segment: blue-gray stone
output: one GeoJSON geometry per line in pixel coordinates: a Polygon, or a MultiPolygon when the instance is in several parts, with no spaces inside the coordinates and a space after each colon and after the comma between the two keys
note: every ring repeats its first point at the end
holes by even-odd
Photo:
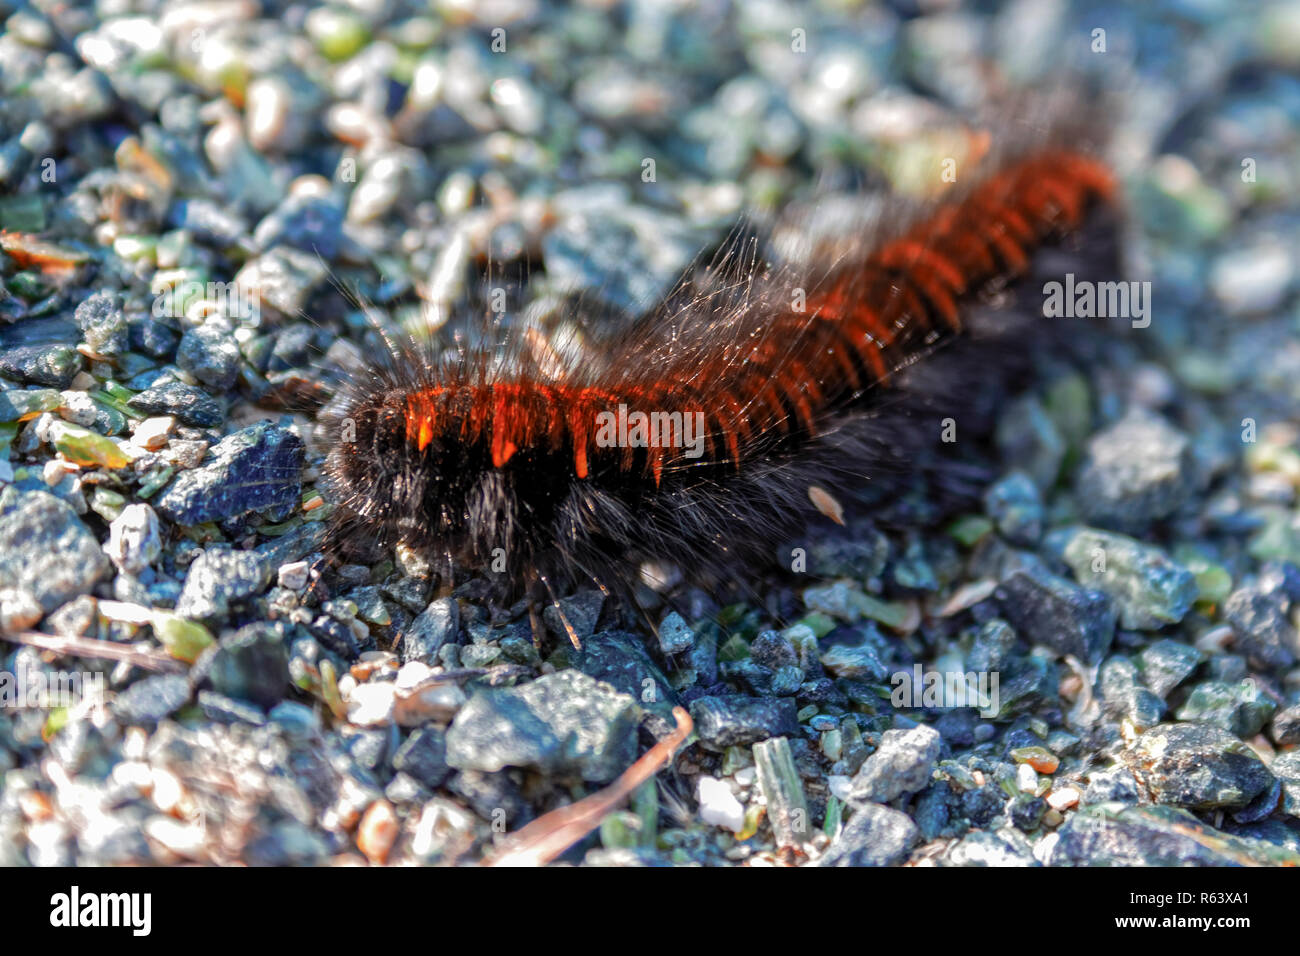
{"type": "Polygon", "coordinates": [[[210,458],[204,465],[178,475],[156,499],[155,510],[180,525],[192,525],[238,517],[253,511],[285,512],[296,506],[301,495],[302,440],[290,430],[260,422],[228,436],[210,450],[210,458]]]}
{"type": "Polygon", "coordinates": [[[434,600],[413,620],[403,633],[400,644],[400,655],[402,662],[419,661],[432,665],[437,662],[439,652],[444,645],[456,642],[460,626],[459,603],[451,596],[434,600]]]}
{"type": "Polygon", "coordinates": [[[1147,686],[1158,696],[1163,698],[1175,687],[1192,675],[1204,657],[1201,651],[1194,646],[1172,639],[1163,639],[1146,646],[1138,656],[1138,667],[1147,686]]]}
{"type": "Polygon", "coordinates": [[[122,724],[151,726],[174,713],[186,704],[189,699],[191,691],[187,678],[180,675],[155,675],[138,680],[116,696],[113,705],[114,714],[122,724]]]}
{"type": "Polygon", "coordinates": [[[899,865],[907,859],[911,849],[921,837],[918,828],[906,814],[877,803],[863,803],[855,807],[849,820],[818,862],[821,867],[878,867],[899,865]]]}
{"type": "Polygon", "coordinates": [[[261,591],[270,580],[271,568],[261,555],[252,551],[237,551],[222,547],[209,547],[190,565],[176,607],[176,613],[186,617],[204,619],[224,616],[232,605],[248,599],[261,591]]]}
{"type": "Polygon", "coordinates": [[[453,768],[494,773],[508,766],[532,768],[554,774],[575,774],[589,782],[608,782],[627,768],[636,758],[636,730],[641,713],[632,697],[573,669],[547,675],[516,688],[477,691],[457,714],[446,734],[446,761],[453,768]]]}
{"type": "Polygon", "coordinates": [[[690,650],[695,642],[695,634],[680,615],[675,612],[670,612],[660,624],[658,634],[660,648],[663,653],[669,655],[680,653],[690,650]]]}
{"type": "Polygon", "coordinates": [[[1260,731],[1276,709],[1274,701],[1259,689],[1254,680],[1248,679],[1233,683],[1210,680],[1199,683],[1193,689],[1176,715],[1179,720],[1209,722],[1243,739],[1252,737],[1260,731]]]}
{"type": "Polygon", "coordinates": [[[984,495],[984,511],[994,522],[999,532],[1011,542],[1029,546],[1036,543],[1042,532],[1044,519],[1044,505],[1038,488],[1030,476],[1022,471],[1013,471],[991,486],[984,495]]]}
{"type": "Polygon", "coordinates": [[[1195,462],[1191,443],[1187,436],[1158,415],[1136,407],[1122,419],[1089,439],[1086,458],[1077,478],[1076,494],[1081,513],[1090,524],[1121,531],[1140,532],[1153,522],[1174,515],[1197,485],[1195,462]]]}
{"type": "Polygon", "coordinates": [[[101,355],[118,355],[128,348],[128,326],[119,293],[101,292],[87,298],[77,306],[74,316],[86,342],[93,351],[101,355]]]}
{"type": "Polygon", "coordinates": [[[1088,663],[1100,662],[1114,638],[1115,612],[1109,599],[1100,592],[1081,588],[1069,581],[1038,566],[1029,566],[1017,570],[1001,583],[996,593],[1003,614],[1021,636],[1035,643],[1045,644],[1062,654],[1071,654],[1088,663]]]}
{"type": "Polygon", "coordinates": [[[232,329],[221,322],[210,322],[205,325],[187,330],[182,336],[176,354],[176,362],[179,367],[193,375],[198,381],[218,392],[228,392],[238,379],[240,355],[239,348],[232,329]]]}
{"type": "Polygon", "coordinates": [[[111,568],[96,538],[67,503],[44,491],[22,491],[9,486],[0,491],[0,585],[24,589],[34,597],[44,612],[49,613],[73,598],[89,592],[111,568]]]}
{"type": "Polygon", "coordinates": [[[690,703],[689,708],[701,745],[710,750],[721,751],[732,746],[745,746],[776,736],[796,736],[799,732],[795,701],[788,697],[748,697],[737,695],[699,697],[690,703]]]}
{"type": "Polygon", "coordinates": [[[127,403],[133,408],[153,415],[174,415],[183,423],[199,427],[212,427],[220,424],[225,416],[218,401],[202,389],[181,381],[165,377],[131,398],[127,403]]]}

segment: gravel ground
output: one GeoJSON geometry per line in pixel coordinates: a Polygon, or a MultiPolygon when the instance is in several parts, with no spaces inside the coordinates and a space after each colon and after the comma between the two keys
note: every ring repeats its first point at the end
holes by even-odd
{"type": "Polygon", "coordinates": [[[334,5],[248,1],[0,3],[0,636],[0,771],[0,864],[474,862],[517,827],[611,781],[690,707],[697,735],[675,762],[564,859],[589,864],[1030,865],[1300,863],[1300,520],[1300,344],[1296,339],[1300,156],[1300,3],[1205,0],[1132,5],[1052,2],[598,3],[569,7],[532,0],[362,0],[334,5]],[[492,615],[472,580],[448,594],[410,554],[340,568],[321,561],[320,441],[310,416],[265,410],[374,347],[365,314],[339,287],[354,288],[382,320],[408,327],[427,311],[448,335],[498,287],[510,311],[565,332],[564,291],[580,290],[634,316],[742,214],[862,183],[908,184],[966,111],[990,102],[1000,83],[1063,85],[1061,64],[1116,89],[1112,132],[1129,203],[1129,267],[1154,288],[1153,322],[1114,365],[1053,375],[1005,407],[988,459],[998,474],[977,509],[935,524],[918,490],[912,528],[860,520],[808,543],[808,577],[754,576],[738,601],[671,581],[640,596],[656,632],[587,590],[562,602],[585,647],[533,646],[527,616],[492,615]],[[989,714],[893,698],[892,674],[996,672],[1000,698],[989,714]]]}

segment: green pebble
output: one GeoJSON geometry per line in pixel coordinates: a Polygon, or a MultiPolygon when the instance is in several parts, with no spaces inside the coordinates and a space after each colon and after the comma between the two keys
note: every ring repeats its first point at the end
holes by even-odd
{"type": "Polygon", "coordinates": [[[120,469],[129,465],[130,460],[117,444],[105,437],[88,429],[69,423],[63,423],[59,428],[53,443],[56,449],[68,460],[84,465],[97,465],[112,469],[120,469]]]}
{"type": "Polygon", "coordinates": [[[965,547],[972,547],[993,530],[993,522],[988,518],[981,515],[968,515],[956,519],[947,527],[947,533],[965,547]]]}
{"type": "Polygon", "coordinates": [[[0,391],[0,422],[18,422],[37,415],[43,412],[56,410],[62,403],[62,397],[59,391],[51,389],[41,389],[23,390],[16,389],[0,391]]]}
{"type": "Polygon", "coordinates": [[[89,507],[106,521],[110,522],[119,517],[126,504],[126,498],[121,494],[101,486],[95,486],[90,498],[89,507]]]}
{"type": "Polygon", "coordinates": [[[172,657],[192,664],[204,649],[214,643],[211,633],[201,624],[172,613],[163,611],[154,611],[152,626],[156,637],[172,657]]]}
{"type": "Polygon", "coordinates": [[[308,34],[325,57],[336,62],[348,59],[361,50],[369,39],[369,32],[365,23],[359,18],[345,10],[327,7],[314,9],[308,16],[305,25],[308,34]]]}
{"type": "Polygon", "coordinates": [[[908,612],[907,608],[900,603],[883,601],[870,595],[862,595],[857,602],[859,608],[865,617],[879,622],[895,630],[901,629],[906,621],[908,612]]]}
{"type": "Polygon", "coordinates": [[[821,612],[812,612],[798,621],[795,626],[801,625],[810,629],[817,638],[823,637],[834,629],[837,625],[833,618],[821,612]]]}
{"type": "Polygon", "coordinates": [[[47,221],[45,206],[40,196],[32,194],[11,197],[0,200],[0,228],[22,232],[37,233],[46,229],[47,221]]]}

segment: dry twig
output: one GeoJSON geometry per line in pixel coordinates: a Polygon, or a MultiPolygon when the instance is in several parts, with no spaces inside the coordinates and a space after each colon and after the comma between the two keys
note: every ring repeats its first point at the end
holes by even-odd
{"type": "Polygon", "coordinates": [[[177,672],[185,670],[183,663],[163,653],[138,648],[116,642],[97,639],[51,635],[38,632],[19,632],[2,636],[0,640],[31,646],[65,656],[118,661],[123,661],[146,670],[165,672],[177,672]]]}

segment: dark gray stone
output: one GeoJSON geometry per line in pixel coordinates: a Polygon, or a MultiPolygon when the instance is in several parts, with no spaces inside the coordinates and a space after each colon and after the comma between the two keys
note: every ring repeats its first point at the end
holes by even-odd
{"type": "Polygon", "coordinates": [[[439,650],[445,645],[456,642],[460,626],[459,604],[454,597],[444,597],[431,602],[410,624],[402,635],[400,646],[400,656],[403,663],[410,661],[420,661],[431,665],[437,662],[439,650]]]}
{"type": "Polygon", "coordinates": [[[7,348],[0,348],[0,373],[24,382],[66,390],[83,366],[82,357],[73,346],[57,345],[21,345],[7,348]]]}
{"type": "Polygon", "coordinates": [[[226,696],[253,703],[267,711],[283,699],[289,687],[288,652],[282,636],[275,626],[261,622],[250,624],[221,638],[205,667],[206,678],[216,692],[226,696]]]}
{"type": "Polygon", "coordinates": [[[182,335],[176,354],[177,365],[194,376],[198,381],[218,392],[228,392],[234,385],[238,377],[240,353],[233,331],[222,323],[210,323],[188,330],[182,335]]]}
{"type": "Polygon", "coordinates": [[[730,695],[701,697],[691,702],[689,708],[701,745],[712,750],[721,751],[731,746],[746,745],[777,736],[798,734],[797,712],[794,699],[788,698],[766,698],[730,695]]]}
{"type": "Polygon", "coordinates": [[[1057,831],[1059,835],[1047,861],[1052,866],[1238,866],[1247,863],[1275,865],[1300,863],[1300,856],[1260,840],[1230,835],[1207,826],[1186,810],[1165,806],[1123,807],[1100,806],[1084,808],[1072,814],[1057,831]]]}
{"type": "Polygon", "coordinates": [[[667,729],[673,726],[671,712],[679,701],[663,673],[651,658],[642,639],[636,635],[621,631],[608,630],[593,634],[584,640],[582,652],[569,651],[573,666],[592,677],[609,684],[618,690],[631,696],[643,707],[662,718],[661,724],[667,729]]]}
{"type": "Polygon", "coordinates": [[[202,389],[174,379],[164,378],[131,398],[127,404],[136,410],[154,415],[173,415],[183,423],[199,427],[212,427],[220,424],[224,417],[221,406],[215,399],[202,389]]]}
{"type": "Polygon", "coordinates": [[[155,675],[137,681],[117,695],[113,703],[113,711],[119,722],[126,725],[137,725],[152,726],[177,711],[188,702],[191,691],[187,678],[180,675],[155,675]]]}
{"type": "Polygon", "coordinates": [[[1170,723],[1156,726],[1142,734],[1123,758],[1156,803],[1196,810],[1243,807],[1272,785],[1273,778],[1258,756],[1244,743],[1223,729],[1209,724],[1189,723],[1170,723]]]}
{"type": "Polygon", "coordinates": [[[300,498],[303,449],[302,440],[290,430],[259,422],[225,438],[211,449],[209,459],[203,466],[179,474],[157,498],[154,506],[159,513],[180,525],[192,525],[238,517],[253,511],[285,512],[295,507],[300,498]]]}
{"type": "Polygon", "coordinates": [[[1236,636],[1236,649],[1267,668],[1288,667],[1294,663],[1300,645],[1295,628],[1289,618],[1290,600],[1281,589],[1263,590],[1257,585],[1248,585],[1237,589],[1226,600],[1223,610],[1225,620],[1232,626],[1236,636]]]}
{"type": "Polygon", "coordinates": [[[431,790],[440,787],[452,774],[452,768],[447,764],[444,732],[433,728],[423,727],[415,730],[397,750],[392,761],[394,770],[409,775],[431,790]]]}
{"type": "Polygon", "coordinates": [[[918,827],[906,814],[876,803],[866,803],[856,806],[847,824],[828,848],[818,865],[825,867],[878,867],[899,865],[907,859],[911,849],[921,836],[918,827]]]}
{"type": "Polygon", "coordinates": [[[1045,644],[1063,654],[1072,654],[1087,663],[1097,663],[1103,658],[1113,639],[1115,628],[1115,612],[1108,598],[1100,592],[1081,588],[1069,581],[1038,566],[1030,566],[1016,571],[1001,583],[996,595],[1004,615],[1021,636],[1034,643],[1045,644]]]}

